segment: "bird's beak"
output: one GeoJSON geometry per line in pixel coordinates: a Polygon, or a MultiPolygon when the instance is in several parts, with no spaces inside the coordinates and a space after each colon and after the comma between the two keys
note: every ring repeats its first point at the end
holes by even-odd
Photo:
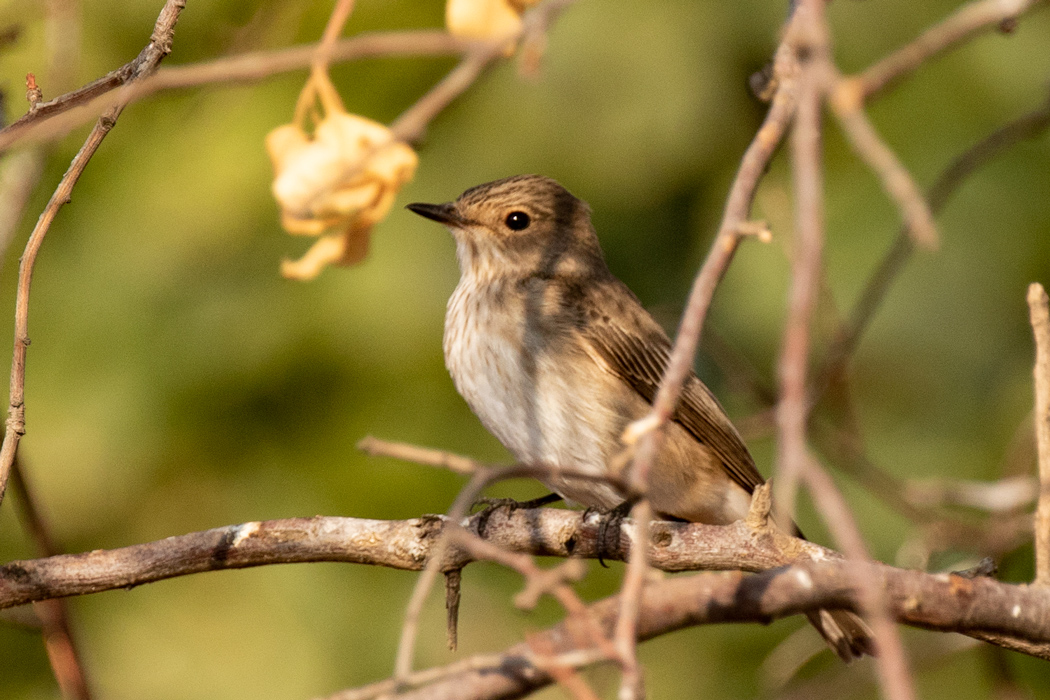
{"type": "Polygon", "coordinates": [[[458,228],[462,226],[466,223],[456,210],[455,205],[450,202],[442,204],[414,203],[409,204],[405,207],[415,213],[426,218],[436,221],[450,227],[458,228]]]}

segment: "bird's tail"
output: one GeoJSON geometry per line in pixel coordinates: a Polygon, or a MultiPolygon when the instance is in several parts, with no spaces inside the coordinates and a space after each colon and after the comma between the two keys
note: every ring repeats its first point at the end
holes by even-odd
{"type": "Polygon", "coordinates": [[[866,623],[858,615],[846,610],[827,610],[821,609],[807,614],[807,618],[842,660],[848,663],[866,654],[874,656],[876,654],[873,633],[866,623]]]}

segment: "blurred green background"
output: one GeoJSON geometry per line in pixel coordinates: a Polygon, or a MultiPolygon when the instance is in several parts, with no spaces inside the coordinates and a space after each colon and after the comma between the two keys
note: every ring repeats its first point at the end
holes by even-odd
{"type": "MultiPolygon", "coordinates": [[[[539,80],[523,80],[510,62],[496,67],[431,125],[416,177],[374,233],[371,255],[360,268],[328,270],[313,284],[280,280],[278,261],[300,255],[310,242],[283,234],[269,189],[272,173],[262,145],[267,130],[290,120],[304,70],[252,85],[169,92],[130,106],[93,160],[42,246],[33,289],[27,381],[28,430],[20,453],[58,538],[67,552],[116,547],[244,521],[319,514],[398,519],[447,510],[463,479],[429,468],[361,455],[353,446],[365,434],[444,448],[488,460],[509,459],[457,395],[442,364],[441,333],[445,301],[459,278],[451,239],[441,228],[401,209],[405,202],[450,200],[471,185],[523,171],[551,175],[589,203],[611,267],[671,329],[716,227],[734,168],[765,112],[746,84],[772,53],[786,9],[779,1],[581,0],[557,21],[539,80]]],[[[994,479],[1031,404],[1031,340],[1024,295],[1029,281],[1050,282],[1050,137],[1044,135],[1012,149],[969,180],[941,216],[943,249],[915,257],[893,288],[851,366],[859,418],[871,457],[895,476],[994,479]]],[[[69,601],[91,680],[100,699],[307,698],[379,679],[391,672],[400,620],[416,574],[349,565],[311,564],[206,574],[69,601]]],[[[963,148],[1046,100],[1050,75],[1050,13],[1032,13],[1010,34],[989,33],[932,63],[872,106],[870,116],[921,183],[928,184],[963,148]]],[[[757,196],[755,215],[772,223],[773,244],[745,243],[716,298],[709,325],[768,379],[780,344],[792,232],[790,165],[781,153],[757,196]]],[[[761,694],[759,665],[801,623],[794,618],[773,624],[692,629],[648,643],[642,650],[652,697],[748,698],[761,694]]],[[[838,309],[847,309],[898,229],[898,213],[831,124],[826,143],[828,285],[838,309]]],[[[331,2],[188,0],[167,66],[318,39],[331,2]]],[[[466,569],[459,654],[444,650],[442,595],[434,594],[421,630],[418,667],[508,645],[560,618],[549,602],[530,615],[512,608],[518,577],[488,564],[466,569]]],[[[944,636],[906,629],[922,698],[985,698],[1011,676],[1033,697],[1050,698],[1050,665],[977,646],[952,654],[932,653],[944,636]]],[[[957,7],[952,1],[842,0],[829,5],[837,59],[844,72],[859,70],[957,7]]],[[[349,110],[389,123],[456,63],[449,59],[375,59],[332,69],[349,110]]],[[[161,0],[84,0],[75,86],[131,60],[147,41],[161,0]]],[[[15,0],[0,8],[0,26],[21,25],[20,41],[0,54],[0,79],[9,121],[23,112],[24,74],[36,71],[48,99],[44,4],[15,0]]],[[[58,697],[38,633],[0,622],[0,698],[33,699],[58,697]]],[[[438,0],[360,0],[346,33],[441,26],[444,4],[438,0]]],[[[1,272],[0,309],[12,310],[17,260],[29,230],[87,131],[83,127],[57,144],[1,272]]],[[[838,475],[876,557],[893,562],[913,527],[849,480],[838,475]]],[[[845,678],[851,697],[875,697],[870,662],[844,670],[824,652],[803,670],[845,678]]],[[[0,561],[33,556],[9,498],[0,511],[0,561]]],[[[697,368],[737,419],[761,408],[728,390],[726,378],[705,354],[697,368]]],[[[591,600],[614,592],[622,569],[593,567],[579,590],[591,600]]],[[[1024,581],[1031,575],[1030,545],[1006,558],[1004,578],[1024,581]]],[[[770,472],[773,441],[767,435],[751,441],[762,472],[770,472]]],[[[515,481],[492,492],[524,498],[542,493],[538,485],[515,481]]],[[[616,673],[602,668],[590,675],[604,694],[615,696],[616,673]]],[[[815,512],[802,508],[801,527],[828,544],[815,512]]],[[[972,563],[973,551],[943,554],[942,566],[972,563]]]]}

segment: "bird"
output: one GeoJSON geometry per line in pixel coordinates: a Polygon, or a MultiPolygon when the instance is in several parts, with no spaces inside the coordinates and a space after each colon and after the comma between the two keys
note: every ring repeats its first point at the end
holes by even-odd
{"type": "MultiPolygon", "coordinates": [[[[671,339],[634,294],[608,267],[591,219],[590,207],[552,179],[536,175],[518,175],[471,187],[453,201],[440,204],[412,203],[408,210],[444,225],[453,235],[461,276],[447,304],[443,342],[444,360],[456,388],[485,427],[522,463],[553,467],[540,481],[566,501],[608,513],[625,503],[625,493],[608,482],[557,474],[556,466],[597,475],[608,475],[625,449],[621,438],[627,426],[649,413],[671,353],[671,339]]],[[[651,467],[646,495],[657,518],[725,525],[747,516],[752,492],[764,481],[740,435],[711,391],[691,372],[685,381],[676,410],[666,427],[662,446],[651,467]]],[[[819,610],[808,617],[836,653],[846,661],[875,652],[871,633],[861,618],[846,610],[819,610]]]]}

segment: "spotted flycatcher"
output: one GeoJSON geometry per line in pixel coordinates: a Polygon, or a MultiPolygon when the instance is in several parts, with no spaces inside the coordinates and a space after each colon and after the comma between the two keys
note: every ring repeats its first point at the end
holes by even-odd
{"type": "MultiPolygon", "coordinates": [[[[591,221],[589,206],[551,179],[525,174],[473,187],[449,204],[408,204],[411,211],[444,224],[453,233],[462,277],[448,304],[444,336],[445,361],[456,387],[485,426],[522,462],[606,474],[625,447],[620,439],[628,424],[648,414],[667,364],[672,344],[665,332],[607,266],[591,221]]],[[[690,374],[649,475],[647,498],[660,517],[713,524],[727,524],[747,516],[752,491],[764,481],[742,439],[713,395],[695,375],[690,374]]],[[[869,629],[849,611],[816,611],[809,618],[841,658],[848,660],[873,650],[869,629]]],[[[624,494],[609,483],[551,474],[544,483],[566,500],[608,511],[624,502],[624,494]]]]}

